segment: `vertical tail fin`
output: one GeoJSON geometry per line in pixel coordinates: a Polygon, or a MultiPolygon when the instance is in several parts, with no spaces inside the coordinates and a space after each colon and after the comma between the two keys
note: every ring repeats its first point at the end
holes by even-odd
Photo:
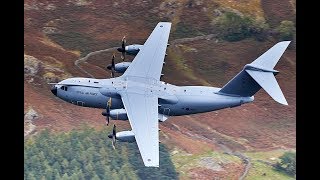
{"type": "Polygon", "coordinates": [[[247,96],[252,96],[258,91],[262,88],[276,101],[284,105],[288,105],[286,100],[274,76],[279,72],[273,69],[286,49],[290,43],[290,41],[284,41],[278,43],[271,48],[251,63],[244,66],[243,70],[240,72],[222,88],[219,92],[223,94],[233,95],[240,96],[249,97],[247,96]]]}

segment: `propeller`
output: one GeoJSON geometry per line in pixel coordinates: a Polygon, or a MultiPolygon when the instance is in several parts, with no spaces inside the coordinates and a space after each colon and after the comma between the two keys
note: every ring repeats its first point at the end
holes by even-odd
{"type": "Polygon", "coordinates": [[[113,127],[112,134],[109,134],[108,137],[112,139],[112,145],[115,150],[116,138],[116,127],[114,124],[113,127]]]}
{"type": "Polygon", "coordinates": [[[106,111],[102,112],[102,115],[105,116],[106,116],[107,127],[109,125],[110,119],[110,114],[111,100],[111,96],[107,102],[106,111]]]}
{"type": "Polygon", "coordinates": [[[110,63],[107,67],[107,69],[111,70],[111,77],[114,78],[115,69],[115,65],[114,58],[115,60],[115,55],[113,52],[112,59],[111,65],[110,63]]]}
{"type": "Polygon", "coordinates": [[[125,46],[126,42],[125,35],[122,39],[122,43],[121,47],[117,49],[118,51],[122,53],[121,58],[124,62],[125,56],[125,46]]]}

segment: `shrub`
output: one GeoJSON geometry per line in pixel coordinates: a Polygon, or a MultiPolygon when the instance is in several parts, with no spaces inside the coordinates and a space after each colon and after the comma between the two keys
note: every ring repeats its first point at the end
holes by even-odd
{"type": "Polygon", "coordinates": [[[276,30],[279,34],[279,38],[282,40],[293,40],[293,39],[295,32],[295,26],[293,22],[291,21],[284,20],[286,21],[282,21],[278,27],[277,26],[276,30]]]}
{"type": "Polygon", "coordinates": [[[275,167],[278,171],[282,171],[288,174],[293,176],[296,175],[296,153],[292,152],[285,152],[280,158],[281,161],[276,164],[275,167]]]}
{"type": "Polygon", "coordinates": [[[222,16],[218,17],[216,22],[215,24],[217,27],[218,33],[222,38],[223,39],[229,41],[237,41],[250,37],[254,37],[258,40],[264,40],[267,36],[267,30],[269,29],[269,25],[262,19],[254,20],[253,18],[235,13],[236,12],[225,12],[222,16]]]}

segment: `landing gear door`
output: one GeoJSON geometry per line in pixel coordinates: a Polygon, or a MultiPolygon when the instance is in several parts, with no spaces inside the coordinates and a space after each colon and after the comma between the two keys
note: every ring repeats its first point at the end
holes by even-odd
{"type": "Polygon", "coordinates": [[[170,115],[170,108],[165,108],[164,107],[163,112],[162,114],[168,116],[170,115]]]}
{"type": "Polygon", "coordinates": [[[169,118],[170,110],[170,108],[164,108],[161,114],[159,112],[158,117],[158,118],[160,122],[163,122],[169,118]]]}

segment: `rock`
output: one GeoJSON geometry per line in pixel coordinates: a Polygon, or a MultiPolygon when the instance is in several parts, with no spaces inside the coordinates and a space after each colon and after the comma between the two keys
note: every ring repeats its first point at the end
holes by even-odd
{"type": "Polygon", "coordinates": [[[38,73],[40,62],[38,59],[32,56],[26,55],[25,53],[24,58],[24,74],[27,75],[35,76],[38,73]]]}
{"type": "Polygon", "coordinates": [[[39,10],[39,8],[37,4],[35,3],[29,4],[25,3],[24,6],[24,10],[39,10]]]}
{"type": "Polygon", "coordinates": [[[92,2],[88,0],[70,0],[67,2],[69,2],[77,6],[83,6],[90,5],[92,2]]]}
{"type": "Polygon", "coordinates": [[[27,120],[31,120],[31,121],[38,118],[39,116],[39,115],[33,108],[29,108],[28,112],[26,113],[24,117],[26,121],[27,120]]]}
{"type": "Polygon", "coordinates": [[[32,122],[31,120],[26,120],[28,121],[24,121],[24,136],[26,136],[30,134],[34,131],[36,127],[32,122]]]}
{"type": "Polygon", "coordinates": [[[45,9],[48,10],[55,10],[56,8],[57,7],[53,4],[47,4],[49,5],[45,6],[45,9]]]}
{"type": "Polygon", "coordinates": [[[202,157],[198,162],[198,164],[202,167],[206,167],[204,168],[210,169],[214,171],[222,171],[223,169],[221,165],[220,166],[221,162],[217,161],[211,157],[202,157]]]}
{"type": "Polygon", "coordinates": [[[62,32],[55,27],[43,27],[43,28],[42,32],[46,34],[56,34],[62,32]]]}

